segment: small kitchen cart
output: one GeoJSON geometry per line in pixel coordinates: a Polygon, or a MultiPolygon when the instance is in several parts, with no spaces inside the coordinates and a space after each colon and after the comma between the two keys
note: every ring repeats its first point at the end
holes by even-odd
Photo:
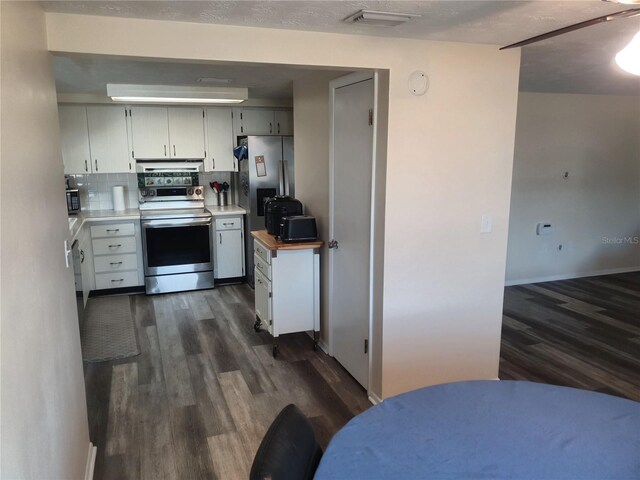
{"type": "Polygon", "coordinates": [[[278,335],[304,331],[312,331],[314,336],[314,349],[317,348],[320,324],[320,297],[319,293],[320,277],[320,248],[324,245],[322,241],[287,243],[277,240],[265,230],[250,232],[254,239],[255,308],[256,314],[255,330],[259,332],[262,326],[273,336],[273,357],[278,356],[278,335]]]}

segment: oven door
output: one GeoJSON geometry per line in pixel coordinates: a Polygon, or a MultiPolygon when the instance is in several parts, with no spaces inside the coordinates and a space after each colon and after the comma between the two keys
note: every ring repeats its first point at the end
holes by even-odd
{"type": "Polygon", "coordinates": [[[189,219],[153,219],[141,221],[144,256],[144,266],[145,276],[149,276],[208,271],[213,270],[212,251],[212,222],[211,218],[198,219],[189,218],[189,219]]]}

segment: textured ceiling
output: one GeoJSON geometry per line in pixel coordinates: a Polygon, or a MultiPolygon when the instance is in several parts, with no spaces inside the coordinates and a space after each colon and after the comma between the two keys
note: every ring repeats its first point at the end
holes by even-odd
{"type": "MultiPolygon", "coordinates": [[[[193,22],[398,37],[504,45],[577,22],[625,9],[629,6],[595,0],[581,1],[485,1],[481,0],[465,1],[286,1],[264,0],[260,1],[122,1],[114,2],[92,1],[52,1],[40,2],[47,11],[193,22]],[[341,19],[360,9],[379,10],[420,14],[405,25],[389,28],[345,24],[341,19]]],[[[640,78],[620,71],[612,62],[613,57],[640,28],[640,16],[594,26],[523,48],[521,79],[521,90],[529,91],[616,94],[640,94],[640,78]]],[[[272,81],[266,78],[276,72],[270,69],[255,89],[256,96],[282,95],[286,73],[278,74],[272,81]]],[[[62,69],[70,60],[60,59],[55,64],[60,88],[70,88],[75,80],[62,69]]],[[[207,76],[229,76],[240,78],[240,73],[219,74],[212,71],[207,76]]]]}

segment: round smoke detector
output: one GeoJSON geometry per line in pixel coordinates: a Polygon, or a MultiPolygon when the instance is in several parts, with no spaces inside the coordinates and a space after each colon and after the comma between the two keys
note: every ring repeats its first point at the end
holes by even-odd
{"type": "Polygon", "coordinates": [[[429,87],[429,79],[425,72],[421,71],[416,71],[411,73],[408,80],[408,84],[409,90],[411,94],[416,96],[420,96],[425,94],[429,87]]]}

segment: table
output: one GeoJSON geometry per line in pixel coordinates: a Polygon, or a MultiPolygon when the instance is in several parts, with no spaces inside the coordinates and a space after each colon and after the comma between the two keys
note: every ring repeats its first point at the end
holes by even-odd
{"type": "Polygon", "coordinates": [[[521,381],[472,381],[447,384],[421,389],[390,398],[352,419],[331,441],[316,473],[315,480],[336,479],[488,479],[505,478],[547,480],[564,479],[640,479],[640,403],[595,392],[521,381]]]}

